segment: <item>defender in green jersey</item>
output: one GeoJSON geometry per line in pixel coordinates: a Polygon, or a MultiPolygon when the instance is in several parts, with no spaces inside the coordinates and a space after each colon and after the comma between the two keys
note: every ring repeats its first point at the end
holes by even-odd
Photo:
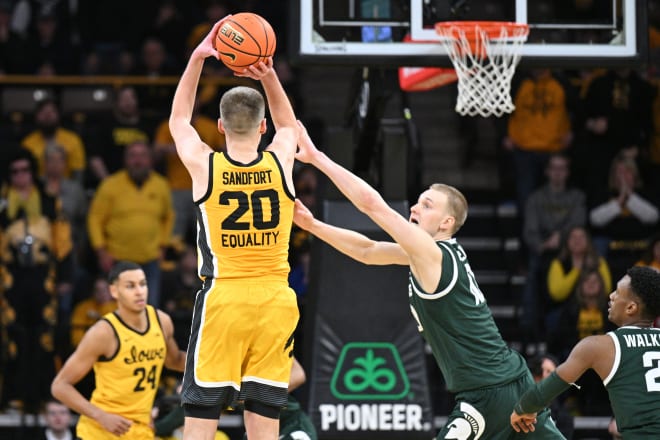
{"type": "MultiPolygon", "coordinates": [[[[413,207],[408,221],[390,207],[378,193],[365,182],[328,158],[325,154],[317,150],[302,126],[297,159],[313,165],[325,173],[354,205],[388,233],[397,243],[374,241],[356,232],[331,226],[313,218],[311,213],[297,200],[294,222],[345,254],[363,263],[375,265],[396,264],[410,266],[409,294],[411,310],[420,330],[430,346],[450,391],[456,395],[456,405],[438,439],[509,439],[517,435],[510,426],[508,404],[516,402],[520,393],[534,382],[522,356],[508,347],[501,337],[463,249],[452,237],[464,223],[467,215],[467,201],[457,189],[443,184],[435,184],[421,194],[418,201],[413,207]]],[[[538,416],[537,431],[529,439],[563,439],[546,410],[538,416]]]]}
{"type": "Polygon", "coordinates": [[[565,362],[558,367],[554,373],[523,394],[510,417],[513,428],[519,432],[534,432],[535,412],[546,406],[548,402],[565,390],[588,369],[592,369],[601,377],[608,392],[619,432],[624,440],[643,440],[660,438],[660,350],[660,329],[653,328],[654,319],[660,315],[660,273],[650,267],[633,267],[628,270],[626,275],[618,282],[616,290],[610,294],[608,318],[620,328],[605,335],[591,336],[580,341],[574,348],[565,362]]]}

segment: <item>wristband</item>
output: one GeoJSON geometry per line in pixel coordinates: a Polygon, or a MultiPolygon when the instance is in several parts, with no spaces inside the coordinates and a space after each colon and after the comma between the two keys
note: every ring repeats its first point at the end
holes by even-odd
{"type": "Polygon", "coordinates": [[[571,386],[571,385],[558,376],[556,372],[552,372],[550,376],[535,385],[524,393],[517,404],[515,405],[514,410],[518,415],[525,414],[535,413],[548,406],[553,399],[571,386]]]}

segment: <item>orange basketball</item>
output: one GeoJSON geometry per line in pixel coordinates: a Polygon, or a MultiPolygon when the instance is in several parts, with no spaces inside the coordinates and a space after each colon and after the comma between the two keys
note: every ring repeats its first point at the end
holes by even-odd
{"type": "Polygon", "coordinates": [[[238,13],[225,20],[220,28],[216,37],[215,48],[219,52],[221,61],[230,69],[239,72],[250,66],[266,59],[274,54],[276,46],[276,36],[270,24],[262,17],[253,13],[238,13]]]}

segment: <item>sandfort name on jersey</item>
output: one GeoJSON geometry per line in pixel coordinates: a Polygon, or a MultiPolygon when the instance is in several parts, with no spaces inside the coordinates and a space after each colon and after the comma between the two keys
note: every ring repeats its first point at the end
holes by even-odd
{"type": "Polygon", "coordinates": [[[222,174],[222,185],[248,185],[259,184],[272,183],[271,170],[264,170],[262,171],[224,171],[222,174]]]}
{"type": "Polygon", "coordinates": [[[660,347],[660,332],[651,334],[647,333],[643,334],[624,334],[623,337],[627,347],[660,347]]]}
{"type": "Polygon", "coordinates": [[[415,404],[394,404],[390,403],[368,404],[319,404],[319,410],[321,417],[321,427],[322,431],[334,430],[339,431],[424,431],[423,415],[422,406],[415,404]]]}

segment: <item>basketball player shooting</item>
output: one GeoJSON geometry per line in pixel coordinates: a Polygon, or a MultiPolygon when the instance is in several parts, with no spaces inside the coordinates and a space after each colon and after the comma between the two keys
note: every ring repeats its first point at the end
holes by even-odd
{"type": "MultiPolygon", "coordinates": [[[[292,360],[293,334],[298,318],[296,294],[288,285],[288,247],[294,209],[293,170],[298,128],[292,107],[273,68],[271,56],[234,74],[260,81],[264,89],[276,132],[271,143],[264,152],[257,151],[261,136],[266,131],[265,104],[262,94],[250,87],[235,87],[224,93],[220,101],[218,128],[226,137],[226,152],[215,152],[201,140],[191,123],[195,94],[205,59],[209,57],[221,58],[215,46],[220,30],[231,23],[231,15],[216,24],[192,54],[175,93],[169,124],[179,156],[192,178],[193,199],[196,203],[198,254],[201,258],[199,274],[204,281],[203,288],[197,293],[182,392],[182,401],[185,413],[184,440],[213,440],[222,409],[243,401],[245,426],[249,440],[274,440],[278,438],[280,409],[287,404],[287,390],[292,360]]],[[[247,28],[232,24],[233,40],[248,41],[256,33],[247,28]]]]}

